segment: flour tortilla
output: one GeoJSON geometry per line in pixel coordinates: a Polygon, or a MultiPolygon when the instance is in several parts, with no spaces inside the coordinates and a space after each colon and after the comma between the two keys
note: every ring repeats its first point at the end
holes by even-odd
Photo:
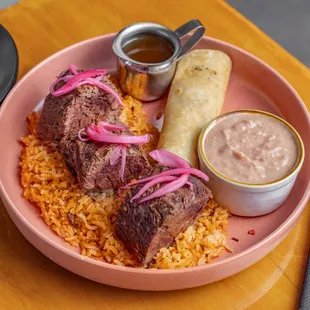
{"type": "Polygon", "coordinates": [[[198,167],[197,151],[197,145],[198,137],[203,127],[212,119],[221,113],[232,65],[231,60],[228,55],[220,51],[203,49],[191,51],[180,60],[172,83],[165,110],[164,117],[164,122],[157,149],[164,149],[178,155],[189,162],[192,167],[198,167]]]}

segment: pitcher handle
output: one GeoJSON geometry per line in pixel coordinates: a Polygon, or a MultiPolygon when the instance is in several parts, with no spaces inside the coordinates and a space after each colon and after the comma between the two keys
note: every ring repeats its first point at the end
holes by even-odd
{"type": "Polygon", "coordinates": [[[182,47],[177,59],[178,60],[192,48],[201,38],[205,32],[205,28],[201,23],[199,20],[195,19],[186,23],[178,28],[174,31],[175,33],[180,39],[187,34],[194,30],[196,30],[195,31],[182,46],[182,47]]]}

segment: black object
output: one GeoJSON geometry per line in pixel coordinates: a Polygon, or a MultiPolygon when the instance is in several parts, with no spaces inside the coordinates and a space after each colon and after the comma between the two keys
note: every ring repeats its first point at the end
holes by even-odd
{"type": "Polygon", "coordinates": [[[309,253],[308,259],[308,263],[305,275],[305,279],[304,281],[301,299],[299,310],[309,310],[310,308],[310,255],[309,253]]]}
{"type": "Polygon", "coordinates": [[[18,68],[18,55],[14,40],[5,28],[0,24],[0,106],[4,99],[15,83],[17,78],[18,68]]]}

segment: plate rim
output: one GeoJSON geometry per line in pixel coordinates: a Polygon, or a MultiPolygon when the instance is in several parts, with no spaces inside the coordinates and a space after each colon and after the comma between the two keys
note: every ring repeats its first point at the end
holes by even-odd
{"type": "MultiPolygon", "coordinates": [[[[198,266],[170,269],[151,269],[135,268],[115,265],[93,259],[72,251],[57,243],[50,239],[39,231],[36,227],[26,220],[15,206],[5,190],[2,180],[0,178],[0,190],[2,198],[6,200],[7,204],[4,202],[5,208],[8,205],[18,218],[38,237],[42,240],[58,250],[76,259],[105,268],[112,269],[116,271],[140,275],[169,275],[174,275],[187,273],[191,273],[193,270],[198,271],[215,268],[228,263],[233,263],[253,253],[257,252],[260,248],[269,243],[275,242],[279,239],[287,234],[291,230],[292,226],[298,219],[305,208],[310,196],[310,181],[308,181],[306,188],[301,197],[299,203],[287,219],[270,234],[253,245],[240,252],[211,263],[198,266]]],[[[114,37],[117,33],[112,33],[98,36],[84,40],[68,46],[51,55],[40,62],[24,75],[12,89],[4,100],[0,110],[0,122],[4,114],[11,98],[20,86],[37,70],[46,63],[51,61],[63,53],[82,45],[86,45],[91,42],[98,41],[108,37],[114,37]]],[[[244,54],[264,66],[279,78],[289,89],[300,103],[300,105],[310,124],[310,118],[308,110],[300,96],[294,88],[282,75],[261,59],[245,50],[230,43],[211,37],[203,36],[203,39],[217,43],[221,45],[225,45],[232,49],[244,54]]],[[[260,258],[250,265],[261,259],[260,258]]]]}

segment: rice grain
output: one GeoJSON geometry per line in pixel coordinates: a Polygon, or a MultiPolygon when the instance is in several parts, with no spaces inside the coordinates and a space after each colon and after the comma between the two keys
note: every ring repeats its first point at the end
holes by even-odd
{"type": "MultiPolygon", "coordinates": [[[[115,229],[117,214],[121,201],[116,195],[95,201],[81,190],[76,180],[67,168],[60,154],[56,152],[49,152],[37,137],[35,128],[40,116],[34,112],[28,117],[28,125],[29,135],[21,139],[24,145],[21,155],[20,165],[21,169],[21,182],[23,189],[23,196],[41,210],[41,216],[47,225],[57,234],[74,247],[79,247],[82,255],[116,265],[131,267],[136,267],[137,263],[132,255],[127,251],[122,243],[115,235],[115,229]]],[[[197,222],[177,237],[173,245],[167,248],[162,248],[155,256],[150,268],[168,269],[194,266],[209,263],[214,257],[218,257],[224,249],[231,250],[226,244],[227,226],[229,214],[227,210],[219,206],[215,200],[210,200],[197,222]]],[[[148,125],[141,103],[127,95],[123,100],[125,105],[122,111],[121,120],[128,125],[133,133],[140,135],[148,133],[152,135],[151,141],[145,148],[146,153],[156,148],[158,140],[158,131],[152,126],[148,125]]]]}

